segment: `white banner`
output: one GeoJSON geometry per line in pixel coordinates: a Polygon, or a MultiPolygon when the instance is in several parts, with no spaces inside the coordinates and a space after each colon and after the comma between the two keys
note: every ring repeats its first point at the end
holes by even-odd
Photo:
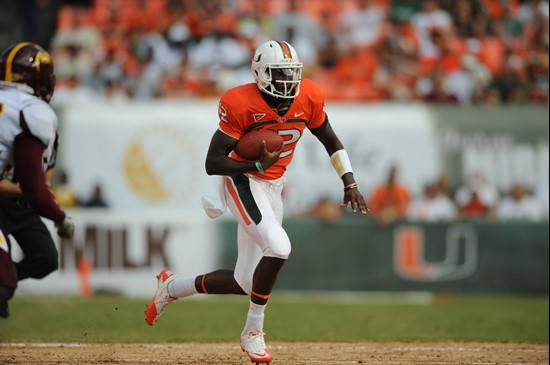
{"type": "MultiPolygon", "coordinates": [[[[177,208],[201,215],[200,197],[206,195],[217,197],[217,179],[205,174],[204,163],[210,140],[218,125],[216,101],[166,102],[99,103],[69,106],[60,113],[63,126],[60,151],[60,165],[66,168],[72,185],[80,198],[89,196],[95,183],[100,183],[111,207],[136,209],[147,208],[177,208]]],[[[421,105],[384,104],[380,105],[346,104],[328,104],[327,111],[331,124],[349,153],[361,190],[368,194],[375,185],[385,181],[389,166],[395,162],[399,167],[399,179],[416,194],[425,182],[436,177],[440,170],[431,118],[426,108],[421,105]]],[[[342,186],[329,161],[329,157],[321,144],[307,131],[300,142],[287,174],[286,214],[298,213],[311,206],[321,197],[329,196],[338,201],[342,198],[342,186]]]]}
{"type": "MultiPolygon", "coordinates": [[[[76,258],[80,251],[88,260],[92,266],[90,278],[91,289],[95,292],[107,292],[140,297],[154,295],[156,288],[156,276],[164,267],[181,276],[192,276],[218,269],[218,260],[221,255],[220,241],[215,223],[208,218],[194,214],[184,214],[180,211],[162,210],[134,211],[119,209],[115,211],[97,209],[69,211],[74,220],[76,228],[74,239],[60,241],[56,234],[51,221],[45,221],[50,229],[57,244],[59,255],[59,269],[42,280],[27,279],[19,282],[18,294],[63,294],[74,295],[80,292],[79,276],[76,267],[76,258]]],[[[17,262],[23,257],[17,242],[12,242],[12,258],[17,262]]]]}

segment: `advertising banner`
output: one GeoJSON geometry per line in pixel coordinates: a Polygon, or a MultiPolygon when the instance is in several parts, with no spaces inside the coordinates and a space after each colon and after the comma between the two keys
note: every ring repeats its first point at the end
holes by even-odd
{"type": "Polygon", "coordinates": [[[508,106],[497,108],[471,108],[431,107],[436,132],[438,149],[442,159],[444,171],[455,184],[466,181],[471,174],[480,173],[503,193],[507,193],[513,183],[521,183],[529,190],[536,190],[549,182],[549,122],[548,107],[539,107],[535,106],[523,107],[508,106]]]}
{"type": "MultiPolygon", "coordinates": [[[[45,221],[50,229],[58,247],[59,257],[59,269],[42,280],[27,279],[19,283],[18,294],[59,294],[76,295],[80,293],[83,278],[77,269],[77,264],[83,256],[90,267],[89,282],[92,291],[96,293],[110,293],[141,297],[152,296],[156,289],[156,276],[164,267],[182,276],[196,275],[219,268],[219,259],[221,251],[220,239],[212,221],[206,217],[184,214],[180,211],[162,210],[119,210],[115,212],[102,209],[69,211],[75,223],[76,230],[74,238],[70,240],[59,240],[50,221],[45,221]]],[[[23,256],[15,240],[12,244],[12,258],[18,262],[23,256]]]]}

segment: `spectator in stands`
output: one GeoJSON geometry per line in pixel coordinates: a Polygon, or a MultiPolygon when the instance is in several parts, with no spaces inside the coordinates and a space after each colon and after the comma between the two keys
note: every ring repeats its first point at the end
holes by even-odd
{"type": "Polygon", "coordinates": [[[452,1],[450,12],[457,35],[466,38],[473,38],[475,35],[475,22],[478,21],[484,17],[483,10],[483,6],[480,2],[467,0],[459,0],[455,1],[452,1]]]}
{"type": "Polygon", "coordinates": [[[77,196],[74,190],[69,181],[69,177],[67,172],[60,170],[58,174],[58,181],[53,190],[54,195],[57,202],[64,208],[70,208],[78,206],[77,196]]]}
{"type": "Polygon", "coordinates": [[[102,94],[84,84],[79,82],[77,76],[73,75],[56,85],[56,91],[53,96],[51,102],[52,106],[58,106],[70,103],[89,102],[100,99],[102,94]]]}
{"type": "Polygon", "coordinates": [[[109,206],[108,205],[104,197],[103,190],[101,184],[97,183],[93,186],[92,195],[84,202],[83,206],[87,208],[106,208],[109,206]]]}
{"type": "Polygon", "coordinates": [[[124,68],[121,60],[117,56],[114,49],[109,49],[106,53],[104,58],[99,64],[95,77],[99,79],[100,86],[103,90],[107,83],[121,82],[124,77],[124,68]]]}
{"type": "Polygon", "coordinates": [[[129,100],[129,96],[123,85],[122,80],[111,81],[109,79],[105,84],[105,100],[112,102],[120,102],[129,100]]]}
{"type": "Polygon", "coordinates": [[[457,210],[453,201],[447,196],[440,193],[438,182],[433,182],[426,184],[423,196],[413,200],[408,210],[407,217],[412,220],[417,221],[431,222],[440,221],[449,221],[454,219],[457,215],[457,210]]]}
{"type": "MultiPolygon", "coordinates": [[[[315,48],[318,49],[322,48],[326,44],[325,32],[305,13],[299,7],[305,5],[305,2],[297,0],[288,0],[288,11],[285,12],[275,17],[275,36],[281,39],[286,39],[289,29],[293,29],[295,36],[311,40],[315,48]]],[[[300,54],[300,49],[296,48],[300,55],[301,59],[308,56],[300,54]]],[[[293,41],[288,38],[289,43],[293,41]]]]}
{"type": "Polygon", "coordinates": [[[370,0],[358,0],[358,9],[351,9],[341,15],[340,22],[340,39],[345,42],[345,46],[352,47],[368,47],[375,46],[380,40],[383,34],[383,26],[386,16],[386,11],[378,5],[376,1],[370,0]]]}
{"type": "Polygon", "coordinates": [[[416,86],[416,91],[423,101],[440,104],[454,104],[458,103],[457,97],[448,91],[445,84],[445,77],[443,71],[440,69],[435,69],[429,76],[418,79],[416,86]]]}
{"type": "Polygon", "coordinates": [[[462,217],[467,218],[490,218],[494,217],[494,210],[497,203],[498,195],[496,188],[487,182],[484,178],[482,174],[478,172],[475,172],[470,175],[467,182],[463,185],[459,187],[455,195],[455,200],[459,207],[462,217]]]}
{"type": "Polygon", "coordinates": [[[498,205],[497,214],[497,218],[500,220],[520,220],[539,221],[542,219],[543,209],[539,202],[535,197],[526,194],[524,185],[520,183],[516,183],[512,187],[510,196],[502,199],[498,205]]]}
{"type": "Polygon", "coordinates": [[[262,8],[267,6],[268,3],[256,1],[252,1],[251,4],[251,9],[243,11],[243,16],[237,21],[237,33],[246,43],[250,50],[255,50],[256,45],[264,42],[274,37],[275,28],[274,19],[267,10],[262,8]]]}
{"type": "Polygon", "coordinates": [[[319,200],[315,205],[310,212],[310,216],[319,219],[325,223],[332,223],[338,221],[342,216],[343,212],[342,208],[328,197],[324,197],[319,200]]]}
{"type": "Polygon", "coordinates": [[[422,3],[422,10],[411,17],[411,22],[416,30],[419,41],[419,53],[420,61],[429,61],[438,57],[440,52],[437,47],[433,44],[432,35],[435,32],[445,34],[449,32],[452,22],[452,20],[449,14],[446,10],[439,8],[438,2],[434,0],[424,0],[422,3]]]}
{"type": "Polygon", "coordinates": [[[54,51],[53,56],[56,60],[56,76],[62,84],[64,80],[66,80],[72,77],[76,77],[79,78],[88,76],[93,70],[96,61],[93,55],[88,51],[84,51],[77,45],[70,45],[70,46],[59,48],[54,51]]]}
{"type": "Polygon", "coordinates": [[[141,72],[139,72],[135,80],[135,84],[133,88],[133,96],[139,99],[146,99],[155,98],[159,95],[163,72],[162,66],[154,61],[153,49],[149,47],[144,62],[141,66],[141,72]]]}
{"type": "Polygon", "coordinates": [[[91,15],[85,8],[77,7],[64,7],[65,14],[61,15],[60,23],[57,31],[52,41],[52,48],[74,47],[81,49],[86,49],[92,51],[92,52],[97,50],[102,39],[102,35],[100,31],[92,22],[91,15]],[[67,14],[68,11],[72,14],[67,14]]]}
{"type": "Polygon", "coordinates": [[[533,25],[540,25],[544,20],[544,19],[548,20],[549,16],[549,2],[541,0],[534,0],[530,1],[524,1],[520,6],[518,13],[518,19],[522,21],[526,25],[532,24],[533,25]]]}
{"type": "Polygon", "coordinates": [[[397,165],[392,165],[389,170],[387,179],[385,183],[375,188],[370,198],[368,205],[371,210],[371,214],[375,215],[382,222],[388,223],[405,217],[410,203],[410,195],[408,189],[397,181],[397,165]]]}
{"type": "Polygon", "coordinates": [[[501,102],[506,103],[521,103],[524,99],[524,84],[522,80],[523,62],[520,57],[516,55],[509,49],[507,56],[502,72],[497,76],[492,83],[492,86],[498,90],[501,97],[501,102]]]}

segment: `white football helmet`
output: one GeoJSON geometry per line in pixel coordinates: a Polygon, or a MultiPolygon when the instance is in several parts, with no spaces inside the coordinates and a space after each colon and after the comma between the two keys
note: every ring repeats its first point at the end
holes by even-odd
{"type": "Polygon", "coordinates": [[[299,60],[296,50],[287,42],[280,40],[271,40],[261,44],[256,50],[252,62],[251,67],[254,79],[260,90],[272,96],[280,98],[295,98],[299,93],[299,89],[303,64],[299,60]],[[280,80],[276,74],[280,74],[280,80]]]}

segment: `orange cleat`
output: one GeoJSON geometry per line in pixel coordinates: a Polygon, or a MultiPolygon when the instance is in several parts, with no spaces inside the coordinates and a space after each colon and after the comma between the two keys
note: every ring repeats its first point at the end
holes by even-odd
{"type": "Polygon", "coordinates": [[[166,270],[162,270],[157,276],[158,282],[157,290],[155,295],[151,301],[147,306],[147,308],[145,312],[146,316],[146,322],[152,327],[159,319],[161,315],[167,306],[171,303],[177,300],[179,298],[170,296],[168,291],[167,286],[171,281],[175,279],[175,275],[170,272],[166,270]]]}

